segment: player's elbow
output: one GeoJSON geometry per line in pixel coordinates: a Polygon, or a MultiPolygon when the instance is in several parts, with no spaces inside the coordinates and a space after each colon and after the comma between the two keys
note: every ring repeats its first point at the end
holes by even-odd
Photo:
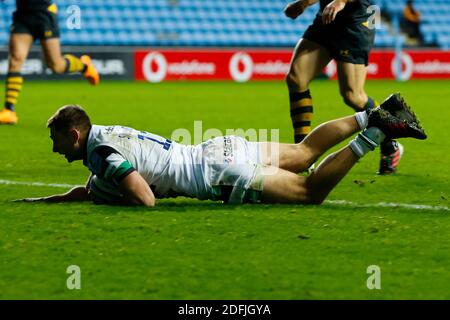
{"type": "Polygon", "coordinates": [[[154,197],[149,197],[141,200],[141,205],[147,207],[154,207],[155,205],[155,201],[154,197]]]}
{"type": "Polygon", "coordinates": [[[139,205],[148,207],[152,207],[155,206],[155,197],[153,193],[147,184],[145,183],[143,188],[138,192],[135,195],[139,205]]]}
{"type": "Polygon", "coordinates": [[[155,206],[155,197],[152,191],[146,181],[141,177],[137,171],[134,171],[124,178],[120,184],[119,188],[121,192],[124,196],[127,203],[133,205],[151,207],[155,206]]]}
{"type": "Polygon", "coordinates": [[[137,195],[130,197],[129,197],[126,202],[130,205],[135,206],[155,207],[155,200],[154,196],[148,195],[143,195],[135,196],[137,195]]]}

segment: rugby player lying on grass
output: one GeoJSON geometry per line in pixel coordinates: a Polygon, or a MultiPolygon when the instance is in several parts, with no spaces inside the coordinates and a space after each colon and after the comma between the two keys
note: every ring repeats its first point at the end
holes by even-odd
{"type": "Polygon", "coordinates": [[[39,198],[27,198],[22,201],[60,202],[92,200],[96,203],[155,206],[155,198],[183,196],[201,199],[220,200],[232,204],[253,202],[276,203],[320,204],[360,158],[377,147],[385,139],[408,137],[426,140],[426,135],[418,120],[399,94],[392,94],[378,108],[324,123],[311,132],[300,144],[282,144],[271,142],[250,142],[240,137],[232,136],[218,137],[194,146],[182,145],[150,133],[120,126],[106,126],[92,125],[88,116],[80,106],[70,105],[62,107],[47,122],[53,144],[53,151],[64,155],[68,162],[80,160],[92,173],[86,186],[74,188],[65,194],[39,198]],[[362,131],[347,146],[325,158],[309,176],[297,175],[306,170],[326,151],[359,131],[362,131]]]}

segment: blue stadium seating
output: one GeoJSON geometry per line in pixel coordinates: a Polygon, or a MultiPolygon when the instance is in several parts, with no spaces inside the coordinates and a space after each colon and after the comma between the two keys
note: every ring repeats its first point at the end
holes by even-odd
{"type": "MultiPolygon", "coordinates": [[[[450,32],[450,0],[414,0],[414,6],[421,14],[422,19],[420,27],[421,32],[424,37],[425,44],[436,44],[445,49],[450,48],[450,40],[449,36],[450,32]]],[[[392,16],[401,16],[404,6],[405,1],[376,0],[376,2],[392,16]]]]}
{"type": "MultiPolygon", "coordinates": [[[[111,45],[132,46],[231,46],[254,47],[264,46],[275,47],[293,47],[313,19],[317,11],[318,5],[305,11],[301,17],[294,21],[283,16],[283,9],[290,0],[228,0],[224,1],[208,0],[54,0],[59,7],[59,19],[62,45],[71,45],[107,46],[111,45]],[[77,5],[81,10],[81,29],[69,30],[67,23],[70,14],[67,9],[72,5],[77,5]]],[[[422,14],[423,20],[421,30],[427,43],[435,43],[444,48],[450,48],[450,0],[415,0],[415,6],[422,14]]],[[[15,1],[10,0],[0,3],[0,46],[7,43],[9,27],[11,23],[11,14],[15,8],[15,1]]],[[[376,34],[375,45],[379,47],[390,47],[395,45],[396,39],[389,25],[383,22],[376,34]]],[[[406,0],[372,0],[392,16],[400,16],[406,0]]]]}

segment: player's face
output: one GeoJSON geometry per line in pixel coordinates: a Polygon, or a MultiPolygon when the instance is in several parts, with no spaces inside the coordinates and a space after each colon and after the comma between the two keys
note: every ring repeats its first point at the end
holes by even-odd
{"type": "Polygon", "coordinates": [[[52,128],[50,131],[50,137],[53,142],[53,151],[58,153],[64,155],[68,162],[72,162],[72,161],[80,159],[79,152],[79,146],[77,137],[71,132],[65,134],[57,131],[52,128]]]}

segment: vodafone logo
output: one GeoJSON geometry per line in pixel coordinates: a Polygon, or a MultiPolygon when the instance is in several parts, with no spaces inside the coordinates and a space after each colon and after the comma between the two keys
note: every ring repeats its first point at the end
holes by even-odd
{"type": "Polygon", "coordinates": [[[174,78],[172,77],[185,78],[191,76],[210,76],[216,74],[216,63],[205,61],[200,61],[197,59],[191,59],[182,57],[166,56],[162,53],[158,52],[151,52],[146,54],[142,62],[142,71],[145,79],[151,82],[160,82],[169,77],[174,78]]]}
{"type": "Polygon", "coordinates": [[[148,81],[153,83],[160,82],[166,77],[167,71],[167,66],[168,66],[166,58],[161,53],[157,52],[151,52],[146,55],[143,61],[142,65],[142,69],[144,76],[148,81]]]}
{"type": "Polygon", "coordinates": [[[234,81],[239,82],[244,82],[249,81],[253,74],[253,61],[251,57],[247,53],[241,52],[236,52],[231,58],[229,64],[229,71],[231,76],[234,81]]]}
{"type": "Polygon", "coordinates": [[[402,81],[406,81],[410,79],[414,70],[414,63],[410,55],[404,52],[403,51],[400,55],[400,66],[397,65],[397,55],[395,55],[391,62],[391,68],[392,74],[394,74],[398,80],[402,81]]]}

